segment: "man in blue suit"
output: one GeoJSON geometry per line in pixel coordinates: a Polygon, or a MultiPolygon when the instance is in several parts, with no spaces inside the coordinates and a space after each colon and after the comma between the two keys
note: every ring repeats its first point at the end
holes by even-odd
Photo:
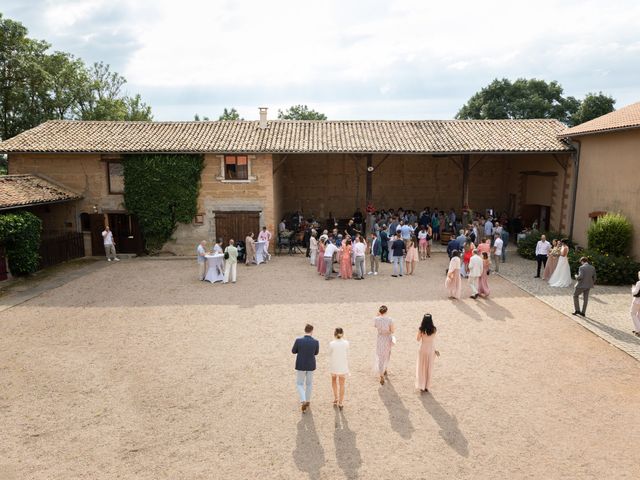
{"type": "Polygon", "coordinates": [[[296,376],[296,384],[301,403],[301,409],[303,413],[309,408],[313,382],[313,374],[316,368],[316,357],[319,352],[319,342],[311,335],[313,331],[313,326],[308,323],[305,327],[305,335],[296,339],[292,349],[292,353],[297,355],[295,364],[296,376]]]}

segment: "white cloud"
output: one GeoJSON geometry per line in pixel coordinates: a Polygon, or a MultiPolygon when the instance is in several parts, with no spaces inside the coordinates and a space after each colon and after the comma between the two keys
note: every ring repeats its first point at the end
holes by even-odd
{"type": "MultiPolygon", "coordinates": [[[[282,101],[320,105],[340,116],[356,118],[374,114],[373,107],[392,116],[394,104],[402,118],[441,110],[424,106],[439,100],[449,105],[446,116],[450,118],[468,97],[495,77],[537,77],[561,82],[568,94],[579,96],[588,91],[600,91],[624,97],[619,105],[640,99],[640,91],[632,88],[640,84],[640,30],[640,4],[632,0],[613,2],[603,0],[518,2],[502,0],[442,2],[418,0],[327,0],[312,2],[296,0],[273,0],[269,2],[253,0],[49,0],[40,11],[48,30],[39,35],[49,40],[74,38],[104,55],[103,39],[115,42],[121,36],[129,40],[118,45],[115,69],[127,76],[130,88],[142,93],[154,91],[153,109],[178,114],[181,105],[157,93],[197,92],[199,106],[233,106],[269,102],[274,112],[282,101]]],[[[194,105],[183,105],[181,118],[191,117],[194,105]]]]}

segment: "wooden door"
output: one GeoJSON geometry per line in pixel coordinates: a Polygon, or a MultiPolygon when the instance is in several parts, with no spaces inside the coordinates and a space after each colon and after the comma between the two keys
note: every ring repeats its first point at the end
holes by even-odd
{"type": "Polygon", "coordinates": [[[104,218],[104,214],[89,214],[89,223],[91,235],[91,256],[101,256],[105,254],[104,247],[104,243],[102,235],[105,225],[104,218]]]}
{"type": "Polygon", "coordinates": [[[129,253],[142,254],[144,246],[142,237],[136,217],[132,215],[126,214],[113,213],[108,215],[110,229],[112,230],[116,247],[116,251],[120,253],[129,253]]]}
{"type": "Polygon", "coordinates": [[[216,230],[216,238],[222,238],[225,245],[228,244],[229,239],[233,239],[237,242],[244,241],[245,237],[251,232],[255,233],[256,239],[259,232],[259,220],[260,216],[259,212],[215,212],[216,230]]]}

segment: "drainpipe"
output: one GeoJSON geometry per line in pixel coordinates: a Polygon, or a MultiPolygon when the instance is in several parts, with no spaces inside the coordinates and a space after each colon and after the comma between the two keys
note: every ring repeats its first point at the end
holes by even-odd
{"type": "Polygon", "coordinates": [[[572,199],[571,214],[570,225],[569,238],[573,241],[574,226],[576,206],[577,193],[579,172],[580,154],[580,149],[581,145],[579,140],[570,140],[572,145],[576,149],[576,153],[574,155],[574,173],[572,193],[572,199]]]}

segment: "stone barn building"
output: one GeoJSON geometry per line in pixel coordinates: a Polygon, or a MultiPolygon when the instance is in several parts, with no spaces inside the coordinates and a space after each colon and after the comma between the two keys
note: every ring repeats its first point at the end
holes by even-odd
{"type": "Polygon", "coordinates": [[[364,209],[368,202],[381,209],[404,207],[420,211],[425,206],[460,210],[465,205],[479,212],[488,208],[514,216],[521,213],[526,225],[536,220],[543,227],[561,231],[568,231],[572,178],[575,166],[575,149],[560,137],[566,126],[553,120],[297,121],[268,121],[264,110],[259,121],[154,122],[85,121],[50,121],[0,143],[0,152],[8,153],[10,174],[41,174],[80,194],[74,214],[59,222],[61,228],[84,232],[88,251],[102,255],[101,239],[97,234],[107,222],[113,229],[120,251],[141,252],[142,238],[135,218],[128,213],[124,201],[124,181],[121,162],[125,155],[143,153],[200,153],[204,159],[197,214],[190,225],[181,224],[164,249],[179,254],[192,254],[197,241],[221,236],[243,238],[247,232],[266,225],[273,233],[281,217],[296,210],[318,218],[349,217],[357,207],[364,209]]]}

